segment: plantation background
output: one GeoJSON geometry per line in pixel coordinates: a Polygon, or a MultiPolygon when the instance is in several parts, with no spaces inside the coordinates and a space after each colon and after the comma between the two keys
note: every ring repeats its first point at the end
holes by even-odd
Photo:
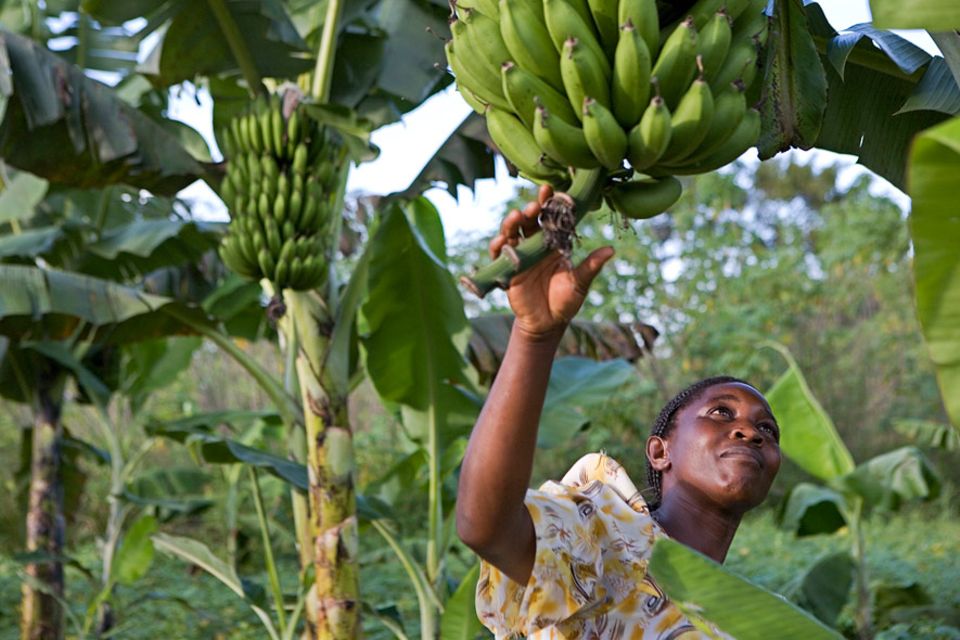
{"type": "MultiPolygon", "coordinates": [[[[722,372],[742,376],[767,389],[784,369],[778,354],[758,344],[768,338],[789,345],[816,394],[858,462],[911,441],[896,425],[907,419],[946,424],[933,373],[926,359],[910,298],[910,252],[903,211],[887,198],[873,195],[868,175],[840,187],[837,178],[843,164],[815,167],[772,161],[755,170],[744,166],[696,178],[671,214],[632,229],[603,211],[582,230],[581,255],[601,243],[612,242],[618,254],[599,279],[581,316],[598,321],[649,322],[661,331],[652,349],[636,362],[629,381],[601,402],[583,406],[591,424],[573,438],[539,453],[533,483],[559,476],[581,453],[602,448],[624,463],[637,482],[643,481],[643,439],[666,396],[693,379],[722,372]]],[[[960,476],[956,447],[924,447],[944,481],[938,498],[893,512],[877,511],[869,516],[866,530],[870,576],[876,586],[920,588],[927,596],[901,605],[921,606],[923,611],[878,607],[877,628],[883,638],[960,638],[960,504],[955,495],[960,476]]],[[[134,585],[117,587],[118,638],[257,638],[262,632],[254,615],[215,579],[158,553],[148,573],[134,585]]],[[[766,587],[784,593],[817,557],[849,547],[849,531],[800,538],[778,526],[777,511],[788,489],[808,476],[787,460],[767,504],[745,522],[729,555],[728,566],[766,587]]],[[[236,364],[205,343],[169,385],[149,395],[139,414],[113,416],[136,441],[146,441],[144,415],[160,421],[221,409],[265,409],[270,402],[236,364]]],[[[392,410],[384,407],[367,381],[352,394],[360,492],[391,496],[402,539],[420,556],[426,519],[424,490],[397,492],[379,479],[413,447],[392,410]]],[[[31,416],[22,406],[4,402],[0,417],[0,466],[4,491],[0,495],[0,638],[15,638],[19,587],[17,555],[22,548],[25,472],[20,441],[31,416]]],[[[146,483],[156,474],[180,473],[182,496],[204,501],[193,514],[171,518],[161,529],[205,541],[215,551],[227,548],[225,466],[204,464],[171,440],[155,439],[136,482],[146,483]]],[[[107,515],[108,476],[92,456],[81,456],[72,467],[68,490],[68,600],[79,617],[93,591],[85,574],[98,563],[97,539],[107,515]]],[[[396,559],[371,530],[361,532],[362,598],[397,615],[409,637],[417,635],[417,602],[396,559]]],[[[284,584],[290,588],[298,570],[289,500],[283,482],[265,475],[262,480],[284,584]]],[[[262,548],[249,492],[240,492],[237,562],[241,574],[265,582],[260,559],[262,548]]],[[[456,274],[478,259],[488,234],[449,238],[449,269],[456,274]]],[[[71,401],[62,420],[71,436],[95,443],[97,415],[88,407],[71,401]]],[[[281,368],[281,356],[272,342],[241,342],[242,347],[269,369],[281,368]]],[[[282,453],[284,436],[279,426],[262,425],[255,436],[262,448],[282,453]]],[[[473,562],[472,553],[456,544],[447,561],[450,576],[462,576],[473,562]]],[[[464,301],[470,315],[502,311],[502,295],[481,304],[469,296],[464,301]]],[[[367,615],[363,628],[369,638],[393,637],[378,621],[367,615]]],[[[362,236],[366,220],[362,203],[354,207],[351,225],[362,236]]],[[[837,625],[853,634],[850,604],[837,625]]]]}

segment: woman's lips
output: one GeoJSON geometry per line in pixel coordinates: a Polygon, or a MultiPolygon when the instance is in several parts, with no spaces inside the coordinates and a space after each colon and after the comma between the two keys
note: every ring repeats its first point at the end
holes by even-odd
{"type": "Polygon", "coordinates": [[[720,456],[722,458],[741,458],[750,460],[760,467],[763,467],[763,460],[760,452],[752,448],[740,446],[737,446],[726,449],[720,456]]]}

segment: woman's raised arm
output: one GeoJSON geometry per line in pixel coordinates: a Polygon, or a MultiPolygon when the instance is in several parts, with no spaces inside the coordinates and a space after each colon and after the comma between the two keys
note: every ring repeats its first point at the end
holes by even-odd
{"type": "MultiPolygon", "coordinates": [[[[457,532],[461,539],[484,559],[518,583],[526,583],[532,570],[536,550],[533,523],[524,504],[524,498],[530,479],[538,426],[554,354],[565,329],[582,305],[589,286],[603,265],[613,254],[612,248],[604,247],[593,252],[575,269],[559,254],[552,255],[513,279],[508,290],[509,301],[516,317],[503,361],[470,438],[461,470],[457,503],[457,532]]],[[[537,202],[530,202],[522,211],[514,210],[505,218],[499,233],[490,243],[490,254],[495,258],[506,244],[516,245],[522,229],[527,236],[538,231],[537,221],[541,205],[553,194],[549,187],[542,187],[537,202]]]]}

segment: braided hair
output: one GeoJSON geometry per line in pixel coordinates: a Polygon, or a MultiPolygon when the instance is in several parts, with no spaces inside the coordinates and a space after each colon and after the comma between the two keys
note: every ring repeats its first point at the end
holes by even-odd
{"type": "MultiPolygon", "coordinates": [[[[676,424],[676,415],[694,401],[701,396],[706,389],[720,384],[739,383],[752,387],[753,385],[735,377],[727,376],[716,376],[701,380],[682,390],[665,405],[659,414],[651,430],[651,436],[666,438],[676,424]]],[[[662,472],[655,470],[652,466],[648,457],[646,464],[648,486],[653,492],[653,498],[647,502],[651,511],[659,507],[662,500],[662,472]]]]}

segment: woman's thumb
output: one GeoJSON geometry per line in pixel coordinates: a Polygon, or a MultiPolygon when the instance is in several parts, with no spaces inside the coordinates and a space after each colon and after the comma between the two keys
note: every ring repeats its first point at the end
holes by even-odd
{"type": "Polygon", "coordinates": [[[615,253],[614,248],[610,246],[606,246],[597,249],[592,252],[578,265],[574,271],[575,278],[578,284],[583,290],[587,289],[598,274],[603,266],[615,253]]]}

